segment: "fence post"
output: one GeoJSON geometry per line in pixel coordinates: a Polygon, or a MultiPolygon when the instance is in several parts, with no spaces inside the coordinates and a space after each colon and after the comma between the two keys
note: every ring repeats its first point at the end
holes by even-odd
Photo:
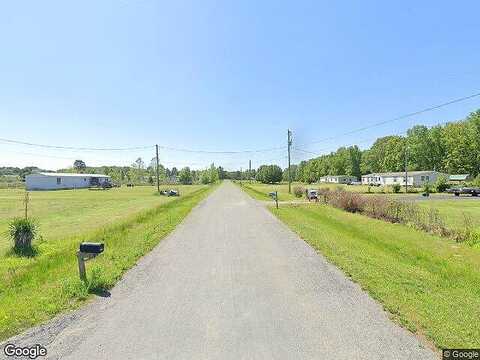
{"type": "Polygon", "coordinates": [[[278,191],[275,192],[276,207],[278,210],[278,191]]]}

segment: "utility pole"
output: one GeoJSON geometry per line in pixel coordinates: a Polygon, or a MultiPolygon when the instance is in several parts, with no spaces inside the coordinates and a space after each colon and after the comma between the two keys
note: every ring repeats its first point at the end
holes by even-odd
{"type": "Polygon", "coordinates": [[[159,147],[157,143],[156,148],[156,172],[157,186],[157,190],[159,194],[160,192],[159,175],[159,147]]]}
{"type": "Polygon", "coordinates": [[[251,181],[251,176],[252,178],[251,171],[251,160],[249,160],[249,168],[248,179],[250,183],[251,181]]]}
{"type": "Polygon", "coordinates": [[[408,147],[406,147],[405,150],[405,193],[408,193],[408,147]]]}
{"type": "Polygon", "coordinates": [[[290,165],[291,157],[291,151],[292,139],[291,135],[293,134],[291,132],[288,128],[287,132],[288,146],[288,180],[289,184],[288,188],[288,192],[291,193],[291,163],[290,165]]]}

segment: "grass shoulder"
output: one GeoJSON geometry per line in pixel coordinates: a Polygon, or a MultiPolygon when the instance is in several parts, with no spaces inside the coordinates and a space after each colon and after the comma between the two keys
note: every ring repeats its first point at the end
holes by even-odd
{"type": "Polygon", "coordinates": [[[387,223],[360,215],[348,213],[325,205],[301,205],[299,206],[283,206],[278,209],[271,208],[272,212],[302,238],[359,284],[384,306],[397,321],[412,331],[428,337],[438,348],[480,348],[480,326],[476,320],[480,315],[480,252],[476,249],[421,232],[404,225],[387,223]]]}
{"type": "Polygon", "coordinates": [[[138,259],[150,251],[183,220],[192,209],[213,190],[214,186],[209,187],[201,187],[188,194],[110,224],[94,230],[55,241],[43,242],[38,245],[38,255],[32,258],[4,256],[0,265],[0,340],[5,339],[30,327],[45,321],[63,311],[76,308],[94,293],[100,293],[108,290],[119,280],[124,272],[135,264],[138,259]],[[79,280],[75,253],[81,241],[105,242],[105,253],[88,263],[88,280],[86,284],[79,280]]]}

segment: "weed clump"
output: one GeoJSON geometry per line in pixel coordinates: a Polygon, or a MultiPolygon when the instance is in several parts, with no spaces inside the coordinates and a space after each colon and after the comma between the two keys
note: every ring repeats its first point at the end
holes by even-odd
{"type": "Polygon", "coordinates": [[[438,210],[434,209],[424,209],[412,202],[393,199],[388,197],[371,195],[367,196],[356,193],[340,190],[331,191],[327,189],[321,189],[319,193],[324,203],[352,213],[359,213],[372,218],[394,223],[399,223],[407,225],[420,230],[444,237],[451,238],[458,242],[467,242],[472,245],[480,242],[480,235],[476,230],[470,218],[464,215],[464,224],[462,230],[455,230],[447,227],[438,210]]]}
{"type": "Polygon", "coordinates": [[[293,190],[295,197],[300,198],[302,197],[305,192],[305,188],[301,186],[295,186],[293,189],[293,190]]]}
{"type": "Polygon", "coordinates": [[[15,253],[22,255],[22,254],[27,255],[33,253],[32,243],[34,239],[37,234],[37,228],[36,224],[34,220],[29,218],[14,218],[9,225],[9,235],[13,242],[13,249],[15,253]]]}

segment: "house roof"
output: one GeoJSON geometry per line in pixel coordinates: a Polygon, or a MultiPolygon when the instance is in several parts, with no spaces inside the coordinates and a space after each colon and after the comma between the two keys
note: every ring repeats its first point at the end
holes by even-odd
{"type": "MultiPolygon", "coordinates": [[[[363,175],[362,177],[378,176],[380,177],[399,176],[405,176],[405,172],[387,172],[385,173],[374,173],[363,175]]],[[[435,171],[408,171],[408,176],[423,175],[427,175],[435,173],[439,173],[435,171]]]]}
{"type": "Polygon", "coordinates": [[[469,179],[470,174],[454,174],[449,176],[449,180],[460,181],[465,181],[469,179]]]}
{"type": "Polygon", "coordinates": [[[105,178],[109,178],[109,176],[101,174],[92,174],[72,173],[55,173],[43,172],[39,172],[41,173],[31,174],[34,175],[39,175],[53,177],[90,177],[105,178]]]}
{"type": "Polygon", "coordinates": [[[325,175],[327,176],[323,176],[320,178],[335,177],[356,177],[352,175],[325,175]]]}

